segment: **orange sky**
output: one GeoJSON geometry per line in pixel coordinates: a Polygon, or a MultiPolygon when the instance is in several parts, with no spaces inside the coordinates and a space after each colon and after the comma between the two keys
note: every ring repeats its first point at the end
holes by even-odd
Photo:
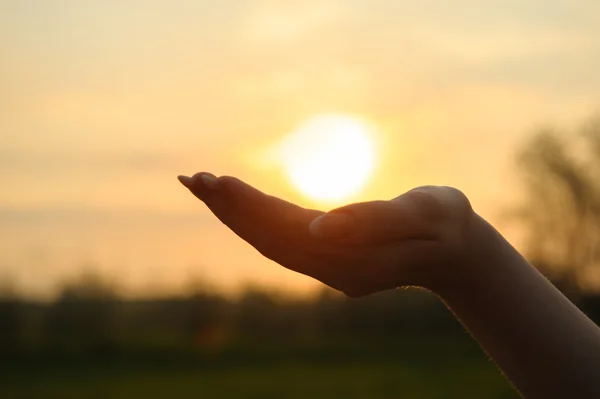
{"type": "Polygon", "coordinates": [[[160,289],[178,290],[193,278],[202,278],[230,288],[251,281],[297,290],[315,286],[310,280],[275,267],[222,227],[178,183],[174,176],[203,170],[235,175],[270,193],[314,207],[292,189],[280,169],[263,160],[264,151],[311,116],[328,112],[364,117],[378,128],[383,144],[376,175],[355,200],[390,198],[418,184],[452,184],[466,191],[479,211],[492,220],[515,198],[511,161],[516,147],[539,125],[573,126],[598,109],[600,99],[600,4],[594,0],[515,1],[429,0],[418,2],[376,1],[108,1],[42,1],[0,2],[0,279],[11,279],[19,289],[30,295],[51,296],[57,284],[81,272],[83,264],[116,279],[129,294],[160,289]]]}

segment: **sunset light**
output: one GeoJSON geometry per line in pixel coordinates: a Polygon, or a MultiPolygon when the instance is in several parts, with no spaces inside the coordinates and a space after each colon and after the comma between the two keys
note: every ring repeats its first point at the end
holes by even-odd
{"type": "Polygon", "coordinates": [[[600,398],[600,160],[600,0],[486,1],[167,0],[93,1],[0,0],[0,371],[0,398],[62,398],[161,399],[168,397],[247,398],[477,398],[600,398]]]}
{"type": "Polygon", "coordinates": [[[373,169],[375,154],[371,129],[364,121],[346,116],[332,115],[323,115],[309,119],[284,139],[281,148],[281,158],[288,176],[293,186],[304,195],[314,200],[325,202],[334,202],[343,200],[357,193],[366,183],[370,176],[373,169]]]}

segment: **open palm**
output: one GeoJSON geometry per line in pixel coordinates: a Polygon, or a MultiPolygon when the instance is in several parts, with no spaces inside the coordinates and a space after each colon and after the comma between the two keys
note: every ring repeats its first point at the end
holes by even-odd
{"type": "Polygon", "coordinates": [[[374,292],[406,285],[428,286],[431,280],[439,278],[461,251],[462,226],[467,223],[470,207],[468,201],[459,191],[448,187],[419,187],[388,201],[377,201],[353,204],[325,213],[316,210],[306,209],[261,192],[236,178],[226,176],[217,178],[207,173],[199,173],[191,177],[180,176],[179,180],[227,226],[266,257],[289,269],[312,277],[352,297],[363,296],[374,292]]]}

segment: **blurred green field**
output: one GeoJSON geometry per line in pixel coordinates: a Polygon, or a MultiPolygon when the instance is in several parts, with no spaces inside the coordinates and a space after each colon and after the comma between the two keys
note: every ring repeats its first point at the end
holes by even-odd
{"type": "Polygon", "coordinates": [[[203,397],[216,398],[299,398],[313,397],[334,398],[464,398],[468,397],[489,398],[517,398],[506,382],[492,368],[483,368],[474,362],[449,369],[443,367],[426,369],[405,363],[363,362],[351,364],[320,364],[292,363],[212,370],[208,369],[173,368],[158,370],[146,370],[104,367],[91,367],[79,368],[59,367],[43,370],[4,374],[0,381],[0,397],[5,398],[167,398],[203,397]]]}
{"type": "Polygon", "coordinates": [[[437,298],[420,290],[403,290],[352,300],[337,296],[324,296],[315,301],[278,301],[256,291],[235,302],[217,297],[201,296],[179,299],[136,302],[118,301],[69,300],[50,304],[5,303],[0,311],[0,372],[0,399],[157,398],[464,398],[510,399],[519,397],[476,343],[437,298]]]}
{"type": "Polygon", "coordinates": [[[124,358],[92,359],[87,358],[75,359],[19,360],[9,364],[5,363],[0,374],[0,398],[54,398],[58,399],[93,398],[275,398],[480,398],[506,399],[518,397],[496,368],[466,335],[457,340],[406,339],[396,344],[389,342],[342,342],[314,346],[296,347],[273,345],[241,347],[227,353],[192,355],[188,354],[147,357],[133,356],[124,358]]]}

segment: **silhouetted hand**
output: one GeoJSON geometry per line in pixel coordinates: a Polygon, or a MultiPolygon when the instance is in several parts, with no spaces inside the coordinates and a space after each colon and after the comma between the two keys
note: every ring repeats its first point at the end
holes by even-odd
{"type": "Polygon", "coordinates": [[[202,200],[223,223],[267,257],[290,269],[313,277],[353,297],[407,285],[423,286],[437,293],[521,392],[526,398],[599,398],[600,329],[537,271],[490,225],[473,211],[466,197],[458,190],[447,187],[418,187],[392,200],[352,204],[327,213],[302,208],[261,192],[235,178],[200,173],[191,178],[180,176],[180,181],[202,200]]]}
{"type": "Polygon", "coordinates": [[[438,285],[453,279],[468,252],[467,239],[474,214],[466,197],[458,190],[448,187],[427,186],[416,188],[389,201],[375,201],[349,205],[327,213],[303,208],[263,193],[236,178],[224,176],[219,178],[207,173],[199,173],[191,177],[180,176],[179,180],[198,198],[203,201],[222,222],[266,257],[289,269],[312,277],[352,297],[357,297],[387,289],[410,285],[424,286],[435,291],[438,285]]]}

